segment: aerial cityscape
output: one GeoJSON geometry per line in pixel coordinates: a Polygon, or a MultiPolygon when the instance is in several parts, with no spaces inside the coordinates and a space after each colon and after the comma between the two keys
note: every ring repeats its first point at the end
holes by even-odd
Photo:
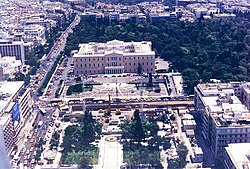
{"type": "Polygon", "coordinates": [[[209,169],[250,169],[250,0],[96,0],[0,0],[0,169],[194,169],[198,168],[209,169]]]}

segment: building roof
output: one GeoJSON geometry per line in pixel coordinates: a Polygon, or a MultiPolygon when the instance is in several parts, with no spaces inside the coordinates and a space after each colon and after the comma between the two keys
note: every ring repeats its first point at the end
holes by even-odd
{"type": "Polygon", "coordinates": [[[202,147],[194,147],[193,150],[196,155],[199,154],[203,154],[203,152],[201,148],[202,147]]]}
{"type": "Polygon", "coordinates": [[[246,125],[250,127],[249,123],[250,121],[250,113],[247,107],[240,100],[235,94],[235,90],[241,85],[246,86],[247,83],[242,84],[236,83],[209,83],[205,84],[200,84],[196,87],[199,92],[201,100],[206,107],[206,109],[209,113],[213,120],[216,126],[221,127],[240,127],[246,125]]]}
{"type": "Polygon", "coordinates": [[[227,153],[235,167],[237,168],[235,169],[243,169],[250,168],[250,143],[234,143],[232,144],[228,144],[228,147],[225,148],[227,153]]]}
{"type": "Polygon", "coordinates": [[[116,40],[109,41],[106,43],[100,43],[92,42],[83,44],[79,44],[80,49],[79,49],[78,53],[75,54],[74,57],[81,57],[102,56],[107,55],[114,54],[114,53],[119,55],[134,56],[136,53],[136,55],[153,54],[154,56],[155,52],[153,51],[151,46],[152,46],[151,42],[146,41],[138,42],[127,42],[121,41],[114,39],[116,40]]]}
{"type": "Polygon", "coordinates": [[[23,81],[17,81],[13,82],[0,82],[0,114],[4,113],[2,112],[11,101],[12,99],[16,94],[22,87],[24,83],[23,81]]]}

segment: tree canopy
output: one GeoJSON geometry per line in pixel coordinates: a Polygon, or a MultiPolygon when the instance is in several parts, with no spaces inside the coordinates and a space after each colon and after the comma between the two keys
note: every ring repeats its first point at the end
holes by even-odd
{"type": "Polygon", "coordinates": [[[122,132],[122,138],[126,139],[130,139],[134,141],[139,142],[143,140],[148,137],[152,136],[156,136],[158,131],[159,131],[159,128],[157,124],[155,119],[150,118],[145,121],[142,122],[139,113],[140,115],[140,111],[139,110],[135,110],[134,114],[133,119],[132,121],[126,121],[120,125],[122,132]]]}
{"type": "Polygon", "coordinates": [[[176,150],[179,157],[177,158],[179,159],[169,161],[168,164],[168,168],[172,169],[176,169],[183,168],[185,167],[187,163],[186,161],[186,157],[188,153],[188,150],[184,143],[183,142],[177,146],[177,150],[176,150]]]}
{"type": "Polygon", "coordinates": [[[126,41],[152,41],[153,47],[154,49],[162,58],[171,62],[171,70],[177,70],[181,72],[187,87],[187,92],[192,94],[194,85],[200,82],[207,82],[212,78],[218,79],[224,82],[231,81],[245,81],[249,80],[249,69],[250,65],[247,61],[250,57],[248,46],[249,46],[250,26],[250,21],[244,18],[236,18],[236,20],[203,20],[192,23],[176,21],[158,21],[150,24],[126,23],[108,25],[105,21],[99,22],[97,24],[82,21],[75,29],[73,34],[69,36],[65,51],[68,55],[73,50],[78,49],[78,43],[99,42],[104,42],[115,39],[126,41]]]}
{"type": "Polygon", "coordinates": [[[100,137],[102,125],[98,122],[95,121],[92,117],[92,116],[91,112],[87,111],[85,111],[84,115],[80,116],[78,120],[79,124],[77,125],[68,126],[65,130],[65,135],[63,139],[63,143],[62,146],[64,149],[62,155],[62,163],[67,164],[79,164],[79,168],[88,168],[85,166],[89,166],[89,165],[94,163],[98,157],[98,148],[93,145],[89,144],[91,143],[100,137]]]}

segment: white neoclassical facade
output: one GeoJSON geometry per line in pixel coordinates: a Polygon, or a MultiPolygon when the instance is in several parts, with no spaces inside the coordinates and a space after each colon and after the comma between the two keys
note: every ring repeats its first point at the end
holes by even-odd
{"type": "Polygon", "coordinates": [[[97,43],[93,42],[79,45],[80,48],[78,52],[74,54],[73,59],[74,67],[74,71],[75,75],[80,75],[103,74],[111,74],[132,73],[137,73],[139,68],[144,73],[155,73],[155,53],[152,49],[152,43],[147,41],[137,42],[128,42],[113,40],[106,43],[97,43]]]}

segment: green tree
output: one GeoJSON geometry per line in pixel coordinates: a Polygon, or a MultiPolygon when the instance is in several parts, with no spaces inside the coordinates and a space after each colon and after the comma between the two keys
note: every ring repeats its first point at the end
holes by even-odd
{"type": "Polygon", "coordinates": [[[143,129],[142,124],[140,117],[140,112],[137,108],[134,113],[133,122],[133,126],[134,128],[133,133],[134,139],[138,140],[139,141],[140,141],[145,138],[145,134],[143,129]]]}

